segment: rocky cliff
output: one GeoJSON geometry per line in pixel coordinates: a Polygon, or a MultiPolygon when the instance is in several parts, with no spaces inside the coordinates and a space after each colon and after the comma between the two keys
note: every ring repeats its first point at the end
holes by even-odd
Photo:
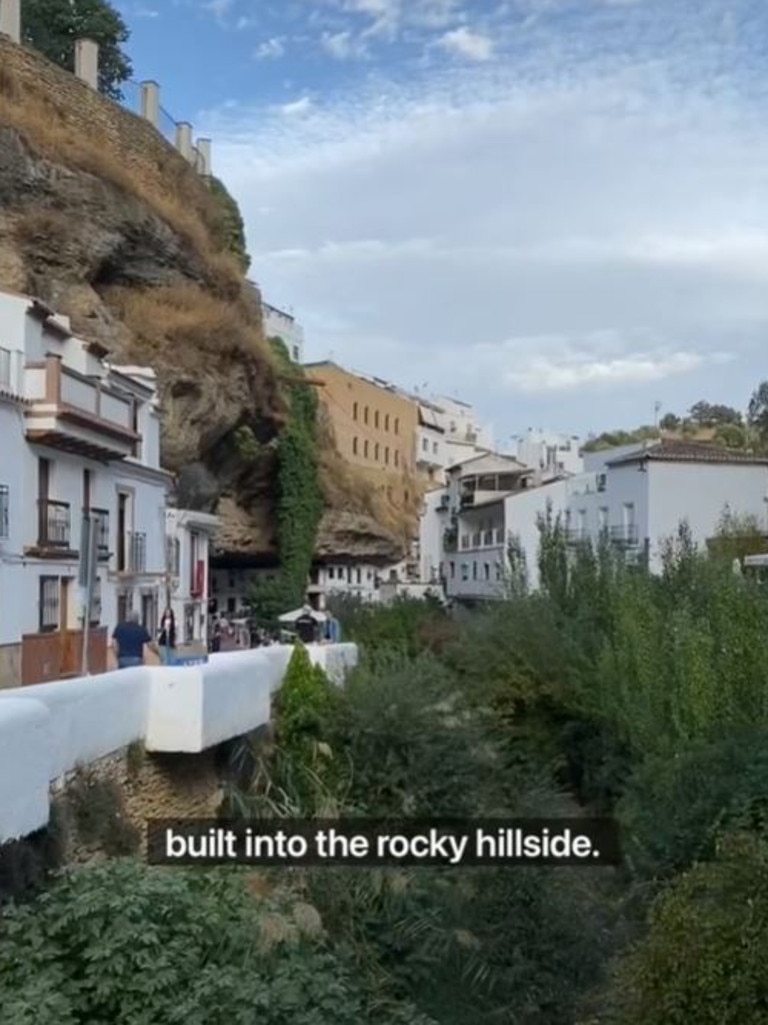
{"type": "MultiPolygon", "coordinates": [[[[116,361],[149,364],[157,370],[163,411],[162,448],[164,465],[178,474],[182,500],[203,509],[218,509],[223,518],[222,547],[247,554],[269,554],[276,548],[273,496],[275,442],[287,416],[278,367],[261,331],[260,296],[228,249],[226,215],[207,185],[150,124],[90,90],[85,84],[33,53],[0,38],[0,287],[36,295],[70,317],[77,333],[105,344],[116,361]]],[[[370,502],[356,494],[346,501],[333,482],[326,490],[329,505],[318,542],[320,552],[347,550],[352,554],[398,554],[398,543],[372,520],[370,502]]]]}

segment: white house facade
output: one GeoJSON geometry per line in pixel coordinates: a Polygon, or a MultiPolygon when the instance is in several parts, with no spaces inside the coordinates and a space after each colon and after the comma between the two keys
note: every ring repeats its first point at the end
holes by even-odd
{"type": "Polygon", "coordinates": [[[286,346],[291,360],[296,363],[304,363],[304,334],[302,326],[298,323],[292,315],[261,301],[264,334],[266,338],[278,337],[282,339],[286,346]]]}
{"type": "Polygon", "coordinates": [[[724,512],[754,518],[768,534],[768,459],[703,445],[664,441],[652,446],[628,446],[586,456],[584,473],[541,483],[541,475],[520,473],[498,456],[480,457],[451,470],[448,487],[427,494],[421,526],[422,572],[436,573],[444,580],[447,597],[462,600],[500,598],[507,592],[509,543],[515,543],[524,554],[530,587],[538,589],[539,521],[550,510],[560,521],[571,549],[606,538],[631,561],[644,565],[653,573],[661,570],[664,542],[676,534],[682,521],[687,522],[693,542],[702,548],[715,535],[724,512]]]}
{"type": "Polygon", "coordinates": [[[165,511],[165,524],[168,561],[168,590],[164,603],[174,611],[178,645],[207,645],[210,589],[209,554],[211,542],[218,531],[220,522],[218,517],[210,514],[168,507],[165,511]]]}
{"type": "Polygon", "coordinates": [[[584,461],[581,454],[581,442],[578,436],[562,434],[531,428],[526,434],[516,439],[516,456],[520,462],[527,466],[534,468],[549,476],[578,474],[584,471],[584,461]]]}
{"type": "Polygon", "coordinates": [[[160,516],[170,478],[159,470],[159,425],[152,372],[135,368],[112,368],[104,360],[106,351],[73,335],[67,319],[56,315],[43,304],[26,296],[0,292],[0,632],[0,686],[35,683],[79,673],[84,663],[91,672],[106,667],[107,634],[129,607],[143,612],[141,593],[156,593],[160,577],[148,571],[163,571],[164,525],[160,516]],[[95,534],[95,579],[87,618],[80,572],[83,522],[92,521],[95,534]]]}

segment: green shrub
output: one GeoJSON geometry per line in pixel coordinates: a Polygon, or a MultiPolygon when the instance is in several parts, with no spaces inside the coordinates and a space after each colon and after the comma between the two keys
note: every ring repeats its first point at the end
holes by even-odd
{"type": "Polygon", "coordinates": [[[716,861],[698,866],[676,882],[654,907],[649,935],[620,968],[605,1022],[623,1025],[764,1025],[768,1012],[768,965],[765,954],[768,944],[768,845],[764,839],[753,835],[738,835],[723,841],[716,861]]]}
{"type": "MultiPolygon", "coordinates": [[[[0,926],[0,1005],[8,1025],[79,1025],[86,1022],[114,1025],[228,1025],[232,1023],[273,1025],[358,1025],[361,1021],[385,1023],[370,1005],[349,963],[329,949],[316,914],[302,914],[290,894],[256,901],[247,888],[247,875],[229,870],[214,872],[151,869],[128,860],[65,874],[41,899],[27,905],[7,908],[0,926]]],[[[430,1025],[402,1007],[402,1023],[430,1025]]]]}

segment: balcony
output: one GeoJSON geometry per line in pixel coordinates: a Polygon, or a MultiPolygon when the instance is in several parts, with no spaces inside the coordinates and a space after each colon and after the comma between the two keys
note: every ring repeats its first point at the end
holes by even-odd
{"type": "Polygon", "coordinates": [[[146,534],[138,532],[128,532],[118,538],[117,553],[117,572],[126,575],[137,575],[146,572],[146,534]]]}
{"type": "Polygon", "coordinates": [[[566,543],[572,546],[577,546],[589,544],[591,540],[590,533],[586,528],[581,527],[579,528],[570,528],[565,531],[566,543]]]}
{"type": "Polygon", "coordinates": [[[28,364],[24,372],[25,392],[31,404],[25,415],[27,441],[101,461],[119,460],[134,455],[141,438],[133,430],[133,401],[105,384],[102,380],[85,376],[63,365],[60,357],[48,355],[45,362],[28,364]]]}
{"type": "Polygon", "coordinates": [[[71,520],[70,505],[66,503],[44,499],[38,501],[38,512],[39,516],[37,548],[42,551],[67,552],[71,551],[71,520]]]}
{"type": "Polygon", "coordinates": [[[635,547],[639,542],[639,536],[637,524],[625,524],[618,526],[612,526],[609,530],[609,537],[612,543],[624,547],[635,547]]]}

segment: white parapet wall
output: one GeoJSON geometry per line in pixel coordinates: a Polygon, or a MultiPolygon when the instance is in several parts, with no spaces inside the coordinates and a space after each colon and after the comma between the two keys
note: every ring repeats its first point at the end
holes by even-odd
{"type": "MultiPolygon", "coordinates": [[[[197,753],[270,723],[272,694],[279,690],[293,650],[290,645],[273,646],[214,655],[203,665],[174,667],[138,667],[89,677],[0,691],[0,843],[26,835],[48,824],[50,788],[69,772],[142,741],[150,752],[197,753]]],[[[331,681],[342,686],[346,673],[357,663],[358,651],[354,644],[308,645],[310,661],[323,667],[331,681]]]]}

